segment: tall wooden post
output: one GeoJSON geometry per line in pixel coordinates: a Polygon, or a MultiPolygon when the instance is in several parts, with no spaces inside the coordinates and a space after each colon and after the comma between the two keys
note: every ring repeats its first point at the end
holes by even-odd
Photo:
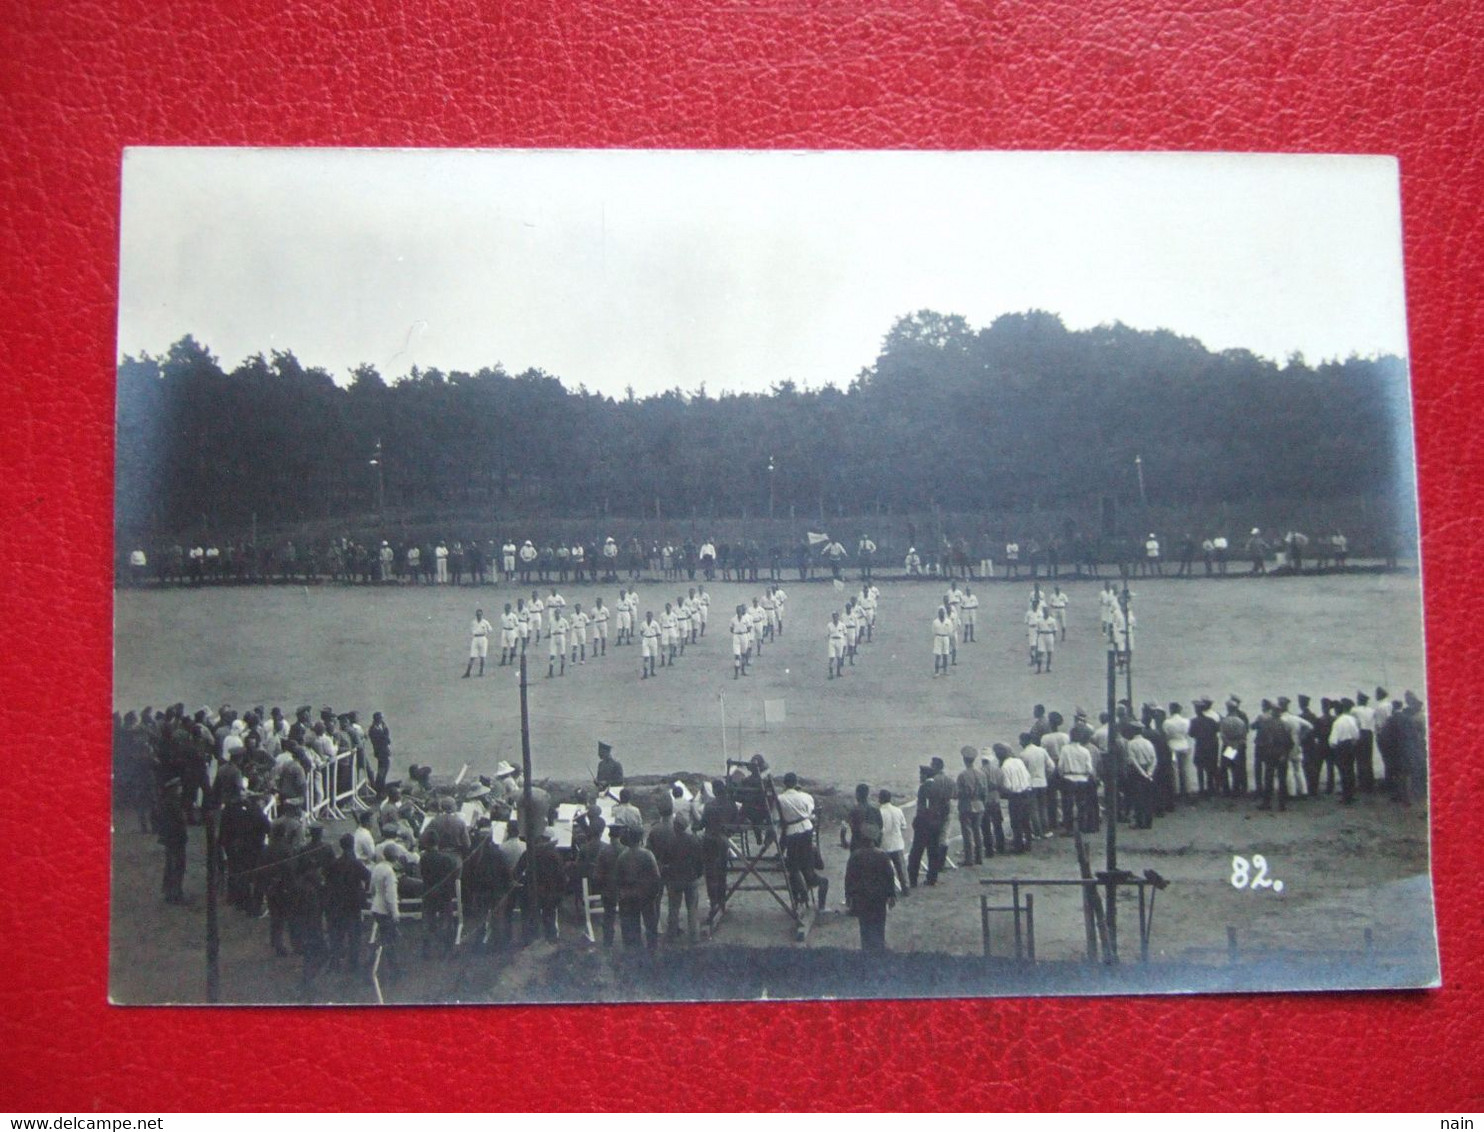
{"type": "Polygon", "coordinates": [[[528,938],[536,922],[534,859],[535,842],[532,836],[535,825],[533,818],[534,807],[528,706],[527,655],[522,651],[520,655],[519,685],[523,788],[521,807],[520,832],[526,843],[526,861],[527,865],[523,909],[522,934],[528,938]]]}
{"type": "Polygon", "coordinates": [[[205,813],[203,823],[205,834],[206,860],[206,977],[208,1002],[217,1003],[220,999],[219,970],[219,953],[220,943],[217,900],[218,880],[218,834],[219,810],[212,808],[205,813]]]}

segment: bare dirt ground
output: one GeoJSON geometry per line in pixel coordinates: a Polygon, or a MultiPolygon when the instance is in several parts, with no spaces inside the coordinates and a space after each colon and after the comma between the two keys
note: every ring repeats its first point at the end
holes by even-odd
{"type": "MultiPolygon", "coordinates": [[[[1377,795],[1345,809],[1328,796],[1295,804],[1286,814],[1258,812],[1250,799],[1186,803],[1146,833],[1120,828],[1119,864],[1136,872],[1152,867],[1172,882],[1156,903],[1150,968],[1088,973],[1080,898],[1066,891],[1037,893],[1037,973],[980,960],[979,878],[1075,876],[1071,840],[1039,841],[1032,854],[950,872],[936,889],[917,889],[890,914],[891,967],[860,967],[856,921],[836,911],[821,917],[803,948],[790,947],[790,922],[765,894],[742,895],[711,944],[674,950],[661,966],[590,950],[568,914],[561,944],[419,965],[388,994],[395,1001],[1078,992],[1283,986],[1418,985],[1436,977],[1425,804],[1403,809],[1377,795]],[[1283,892],[1232,887],[1232,855],[1264,854],[1283,892]],[[1227,927],[1237,929],[1238,963],[1229,966],[1227,927]]],[[[792,584],[784,639],[767,649],[747,681],[731,680],[725,610],[760,587],[713,584],[711,632],[674,667],[641,684],[637,649],[617,649],[552,681],[533,663],[531,706],[536,777],[571,787],[585,780],[598,739],[613,742],[631,775],[718,774],[724,697],[728,752],[763,750],[776,771],[798,769],[827,811],[826,858],[837,910],[845,857],[836,847],[841,800],[858,780],[908,793],[918,764],[939,753],[953,766],[958,746],[1014,739],[1037,701],[1068,714],[1078,705],[1096,711],[1104,695],[1104,654],[1097,640],[1096,583],[1070,583],[1069,633],[1053,674],[1038,676],[1025,665],[1020,619],[1030,585],[997,583],[980,588],[979,643],[959,646],[959,665],[948,679],[932,679],[927,626],[942,587],[928,582],[884,585],[876,638],[843,681],[826,681],[822,625],[844,596],[827,584],[792,584]],[[762,700],[783,699],[787,719],[763,729],[762,700]]],[[[517,689],[509,668],[461,681],[473,605],[494,614],[514,593],[506,588],[401,590],[270,587],[118,594],[115,701],[121,709],[147,703],[329,705],[385,711],[395,733],[397,771],[418,760],[449,776],[466,762],[478,773],[519,754],[517,689]]],[[[1139,633],[1134,698],[1188,702],[1194,695],[1350,694],[1378,683],[1423,694],[1419,589],[1409,574],[1296,579],[1135,580],[1139,633]]],[[[117,1002],[203,1001],[204,957],[200,830],[193,829],[186,909],[159,902],[159,848],[121,814],[115,832],[111,990],[117,1002]]],[[[271,958],[265,923],[223,910],[223,1000],[235,1002],[297,1001],[297,963],[271,958]]],[[[311,992],[316,1001],[369,1001],[369,986],[345,976],[325,976],[311,992]]],[[[1133,895],[1120,908],[1124,957],[1137,957],[1133,895]]],[[[640,584],[641,609],[675,596],[676,584],[640,584]]],[[[617,597],[612,586],[567,589],[568,601],[617,597]]],[[[1009,921],[995,921],[995,954],[1011,949],[1009,921]]]]}

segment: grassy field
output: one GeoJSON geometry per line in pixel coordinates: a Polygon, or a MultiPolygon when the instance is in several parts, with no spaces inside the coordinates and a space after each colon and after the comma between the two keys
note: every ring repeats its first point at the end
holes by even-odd
{"type": "MultiPolygon", "coordinates": [[[[557,679],[545,680],[547,648],[532,649],[529,700],[537,776],[576,781],[587,774],[600,739],[612,743],[631,774],[721,770],[724,712],[728,753],[763,751],[776,770],[793,769],[816,781],[850,785],[859,779],[900,789],[916,786],[916,766],[934,753],[950,759],[962,745],[1014,740],[1038,701],[1069,716],[1079,704],[1094,713],[1105,699],[1105,654],[1098,636],[1097,583],[1069,582],[1068,632],[1051,675],[1038,675],[1026,665],[1022,617],[1030,586],[1000,582],[980,588],[979,642],[959,646],[959,663],[948,679],[932,679],[929,624],[942,589],[932,582],[886,584],[875,636],[843,680],[827,681],[823,627],[845,596],[824,582],[790,586],[784,635],[740,682],[732,679],[726,610],[760,590],[757,585],[715,584],[708,637],[655,679],[641,682],[637,647],[616,648],[557,679]],[[763,701],[782,700],[787,719],[764,730],[763,701]]],[[[117,597],[115,703],[121,710],[146,704],[321,705],[384,712],[393,730],[396,772],[415,760],[452,774],[466,761],[475,772],[520,755],[518,688],[514,670],[490,664],[483,679],[460,680],[467,654],[467,625],[477,604],[493,619],[515,592],[508,588],[346,588],[327,586],[119,592],[117,597]]],[[[1376,686],[1423,691],[1420,597],[1413,575],[1356,575],[1307,579],[1137,580],[1133,588],[1139,622],[1134,699],[1165,701],[1237,693],[1251,705],[1263,696],[1349,694],[1376,686]]],[[[641,608],[661,608],[678,587],[650,581],[639,586],[641,608]]],[[[616,600],[616,587],[570,587],[568,601],[616,600]]]]}
{"type": "MultiPolygon", "coordinates": [[[[721,771],[723,696],[730,752],[763,750],[776,770],[796,769],[822,793],[864,780],[905,792],[915,786],[917,765],[937,753],[956,768],[958,747],[1014,740],[1037,701],[1069,714],[1078,704],[1095,712],[1104,696],[1104,652],[1097,636],[1096,584],[1070,583],[1069,633],[1050,676],[1028,670],[1020,617],[1029,586],[1001,582],[982,588],[978,644],[959,645],[959,665],[947,679],[933,679],[928,624],[940,590],[933,584],[885,585],[876,637],[843,680],[827,681],[822,626],[844,597],[827,584],[792,585],[784,635],[741,682],[732,679],[723,612],[755,587],[713,585],[712,633],[655,680],[640,682],[637,648],[618,649],[547,681],[544,647],[531,670],[532,744],[537,776],[571,784],[585,779],[599,738],[612,742],[632,776],[721,771]],[[763,700],[783,699],[787,720],[763,729],[763,700]]],[[[836,985],[834,958],[764,976],[759,985],[709,974],[704,988],[674,980],[639,991],[621,956],[585,955],[573,921],[564,922],[564,947],[420,966],[397,991],[395,1001],[505,1001],[524,998],[741,997],[806,994],[1100,993],[1127,990],[1410,985],[1435,972],[1426,806],[1404,810],[1375,795],[1348,809],[1323,796],[1279,814],[1258,812],[1250,799],[1186,803],[1147,832],[1120,830],[1120,863],[1138,872],[1153,866],[1173,883],[1159,901],[1152,956],[1162,967],[1129,983],[1084,984],[1077,975],[997,975],[978,988],[956,976],[935,982],[921,964],[878,984],[836,985]],[[1233,854],[1265,853],[1284,891],[1237,891],[1229,882],[1233,854]],[[1227,968],[1226,927],[1238,929],[1244,962],[1227,968]],[[1383,960],[1362,959],[1368,929],[1383,960]]],[[[484,679],[461,680],[474,604],[496,612],[512,594],[506,589],[346,589],[324,586],[121,592],[117,600],[115,701],[121,709],[153,703],[311,704],[384,711],[394,731],[397,773],[416,760],[451,775],[466,761],[476,773],[519,755],[517,679],[492,665],[484,679]]],[[[1378,683],[1423,694],[1419,596],[1414,576],[1374,575],[1299,579],[1141,580],[1134,585],[1139,622],[1135,699],[1188,700],[1195,697],[1350,694],[1378,683]]],[[[159,848],[126,819],[115,831],[111,991],[119,1002],[201,1001],[200,832],[193,829],[186,909],[158,903],[159,848]]],[[[936,889],[918,889],[892,913],[888,933],[893,950],[967,957],[979,952],[978,880],[986,876],[1067,877],[1077,872],[1070,840],[1038,842],[1032,854],[950,872],[936,889]]],[[[298,993],[293,962],[271,958],[264,924],[231,913],[223,924],[224,998],[239,1002],[292,1001],[298,993]]],[[[1075,896],[1037,896],[1037,950],[1042,960],[1076,963],[1083,950],[1083,923],[1075,896]]],[[[751,896],[724,923],[717,943],[762,949],[788,946],[790,923],[765,895],[751,896]]],[[[810,952],[857,947],[855,920],[828,914],[809,935],[810,952]]],[[[368,1001],[365,984],[343,977],[322,979],[315,1000],[368,1001]]],[[[838,890],[845,862],[832,821],[823,835],[826,867],[838,890]]],[[[674,597],[675,586],[641,585],[642,609],[674,597]]],[[[568,601],[615,597],[612,587],[567,590],[568,601]]],[[[1007,953],[1008,925],[997,925],[997,952],[1007,953]]]]}

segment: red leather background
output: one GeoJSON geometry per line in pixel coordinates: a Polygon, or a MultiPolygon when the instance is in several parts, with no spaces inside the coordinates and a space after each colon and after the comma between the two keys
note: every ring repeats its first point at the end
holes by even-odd
{"type": "Polygon", "coordinates": [[[1480,1108],[1484,1095],[1484,909],[1477,753],[1448,739],[1475,733],[1483,599],[1467,570],[1480,559],[1484,451],[1469,426],[1484,406],[1479,313],[1484,306],[1484,200],[1481,193],[1484,8],[1477,0],[1255,0],[1239,5],[1177,0],[737,0],[532,0],[519,4],[358,0],[286,5],[216,0],[23,0],[4,6],[1,135],[0,567],[4,580],[0,689],[9,861],[0,900],[0,1106],[49,1110],[297,1107],[690,1106],[1480,1108]],[[128,143],[477,146],[1101,148],[1381,152],[1401,155],[1431,657],[1435,868],[1445,989],[1432,993],[1221,998],[370,1012],[115,1010],[106,1005],[106,936],[112,398],[120,147],[128,143]],[[14,819],[37,798],[53,811],[36,824],[14,819]]]}

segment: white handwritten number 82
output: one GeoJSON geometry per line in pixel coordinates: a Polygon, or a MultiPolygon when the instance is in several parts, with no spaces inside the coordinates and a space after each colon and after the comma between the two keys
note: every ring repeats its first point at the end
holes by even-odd
{"type": "Polygon", "coordinates": [[[1238,890],[1268,888],[1273,887],[1273,881],[1268,878],[1268,863],[1262,854],[1254,854],[1250,861],[1245,857],[1235,855],[1232,859],[1232,871],[1230,879],[1232,886],[1238,890]]]}

